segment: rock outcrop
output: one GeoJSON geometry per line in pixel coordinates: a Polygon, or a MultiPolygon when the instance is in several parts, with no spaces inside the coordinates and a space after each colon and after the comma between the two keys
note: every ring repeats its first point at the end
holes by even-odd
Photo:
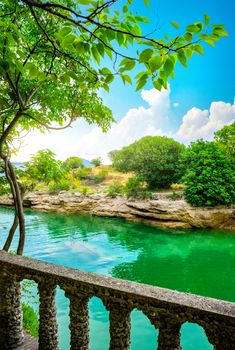
{"type": "MultiPolygon", "coordinates": [[[[155,226],[159,226],[169,228],[222,228],[231,230],[235,230],[235,206],[228,207],[224,206],[212,207],[192,207],[183,200],[178,200],[174,201],[167,199],[137,200],[132,200],[120,197],[112,199],[103,194],[83,195],[79,193],[71,194],[67,192],[62,192],[57,195],[50,195],[43,193],[37,192],[27,194],[24,199],[24,207],[31,208],[47,212],[52,211],[62,213],[68,213],[87,214],[99,216],[114,217],[122,218],[133,221],[141,221],[155,226]]],[[[14,203],[9,196],[2,196],[0,199],[0,204],[10,206],[14,203]]]]}

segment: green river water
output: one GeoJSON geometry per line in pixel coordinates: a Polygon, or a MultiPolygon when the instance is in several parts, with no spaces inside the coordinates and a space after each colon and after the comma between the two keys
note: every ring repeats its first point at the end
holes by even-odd
{"type": "MultiPolygon", "coordinates": [[[[116,219],[71,215],[64,215],[26,211],[27,236],[25,254],[34,258],[75,268],[139,282],[231,301],[235,301],[235,232],[205,229],[195,230],[168,230],[152,227],[142,224],[132,223],[116,219]]],[[[108,314],[99,299],[93,297],[90,302],[91,336],[91,350],[108,350],[108,314]]],[[[147,350],[156,349],[157,339],[157,333],[143,314],[138,311],[132,311],[131,350],[147,350]]],[[[181,339],[183,350],[208,350],[212,349],[206,338],[204,332],[199,326],[187,323],[183,325],[181,339]]],[[[58,289],[57,300],[59,329],[60,339],[60,350],[69,350],[68,311],[68,303],[62,291],[58,289]]],[[[0,207],[0,243],[2,244],[13,219],[13,210],[0,207]]]]}

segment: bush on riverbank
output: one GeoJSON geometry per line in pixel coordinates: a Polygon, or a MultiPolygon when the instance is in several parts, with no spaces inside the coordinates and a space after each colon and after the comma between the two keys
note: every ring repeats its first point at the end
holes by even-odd
{"type": "Polygon", "coordinates": [[[201,140],[198,141],[190,145],[185,153],[184,158],[185,165],[187,170],[184,179],[186,186],[184,193],[187,202],[194,206],[206,206],[227,205],[235,203],[235,165],[227,155],[225,151],[215,142],[208,142],[201,140]]]}

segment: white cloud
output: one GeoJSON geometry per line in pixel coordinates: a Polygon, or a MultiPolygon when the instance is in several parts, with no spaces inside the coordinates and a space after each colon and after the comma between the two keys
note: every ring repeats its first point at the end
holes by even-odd
{"type": "MultiPolygon", "coordinates": [[[[208,140],[212,139],[214,132],[235,120],[235,103],[233,104],[222,102],[212,102],[209,110],[204,110],[194,107],[187,112],[182,118],[182,122],[178,130],[174,134],[169,130],[165,130],[165,125],[169,124],[168,116],[170,112],[171,101],[170,100],[170,88],[160,92],[154,89],[150,90],[142,90],[141,95],[143,101],[147,102],[148,106],[144,107],[131,108],[119,122],[113,123],[109,131],[105,134],[97,127],[88,126],[85,122],[81,120],[76,122],[73,128],[59,132],[54,132],[43,134],[38,132],[34,132],[26,138],[25,142],[26,146],[21,149],[15,160],[27,160],[30,154],[36,153],[38,149],[49,148],[56,153],[59,159],[64,159],[70,156],[75,155],[88,159],[91,159],[98,156],[102,156],[104,161],[108,161],[107,153],[112,150],[121,148],[146,135],[164,135],[172,137],[186,144],[199,138],[203,138],[208,140]]],[[[177,102],[172,105],[178,107],[177,102]]]]}
{"type": "Polygon", "coordinates": [[[173,102],[173,107],[177,108],[178,106],[179,108],[180,103],[179,102],[175,102],[174,104],[173,102]]]}
{"type": "Polygon", "coordinates": [[[209,110],[202,110],[195,107],[189,110],[182,120],[182,123],[179,129],[175,135],[176,138],[186,143],[193,141],[199,138],[202,138],[210,141],[213,137],[214,132],[220,129],[225,125],[232,123],[235,119],[235,101],[234,104],[226,103],[221,101],[219,102],[212,102],[209,110]]]}

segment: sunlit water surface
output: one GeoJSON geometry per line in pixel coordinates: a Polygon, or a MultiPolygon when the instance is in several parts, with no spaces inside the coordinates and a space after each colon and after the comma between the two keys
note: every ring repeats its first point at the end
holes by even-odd
{"type": "MultiPolygon", "coordinates": [[[[235,301],[235,234],[227,231],[202,229],[198,230],[166,230],[155,228],[142,224],[132,223],[116,219],[71,215],[64,215],[26,211],[26,217],[27,237],[26,241],[25,254],[34,258],[88,271],[134,281],[231,301],[235,301]]],[[[91,349],[98,350],[108,350],[109,339],[108,330],[108,314],[99,299],[93,298],[90,302],[91,349]]],[[[156,349],[157,343],[157,333],[143,314],[138,311],[132,311],[131,349],[140,350],[147,350],[156,349]]],[[[207,350],[212,349],[206,338],[204,331],[198,325],[186,324],[182,327],[181,343],[184,350],[207,350]]],[[[69,350],[68,311],[68,302],[62,291],[58,289],[57,300],[59,329],[60,339],[60,350],[69,350]]],[[[13,213],[12,209],[0,208],[0,243],[2,244],[13,219],[13,213]]]]}

